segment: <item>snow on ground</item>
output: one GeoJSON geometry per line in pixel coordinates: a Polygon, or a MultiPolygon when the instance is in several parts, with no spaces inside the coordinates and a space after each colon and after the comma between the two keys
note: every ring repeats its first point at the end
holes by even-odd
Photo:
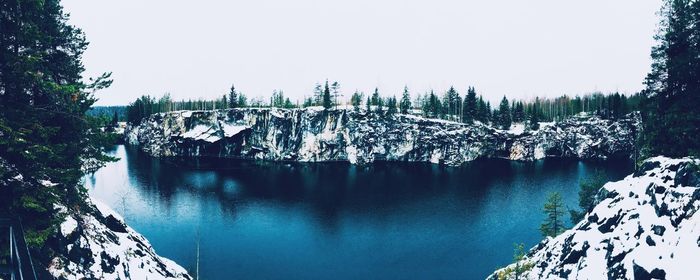
{"type": "Polygon", "coordinates": [[[49,267],[49,273],[57,278],[68,279],[182,279],[192,279],[187,273],[185,269],[173,262],[157,255],[148,241],[141,235],[125,224],[123,218],[103,203],[96,201],[87,201],[93,203],[96,211],[94,214],[71,215],[59,226],[63,241],[58,244],[67,244],[65,250],[62,255],[53,259],[49,267]]]}
{"type": "MultiPolygon", "coordinates": [[[[596,196],[597,205],[585,218],[571,229],[554,238],[548,238],[532,249],[520,265],[531,264],[532,268],[522,274],[520,279],[697,279],[700,269],[697,264],[700,257],[700,215],[696,214],[700,207],[700,160],[686,158],[678,159],[657,157],[646,160],[638,172],[620,181],[607,183],[596,196]]],[[[488,279],[514,279],[515,275],[503,269],[492,274],[488,279]]],[[[507,268],[514,268],[515,263],[507,268]]]]}

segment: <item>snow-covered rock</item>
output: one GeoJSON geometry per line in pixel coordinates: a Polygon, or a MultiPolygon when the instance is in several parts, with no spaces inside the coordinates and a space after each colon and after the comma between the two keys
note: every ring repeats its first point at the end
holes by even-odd
{"type": "Polygon", "coordinates": [[[515,160],[533,160],[545,157],[604,158],[621,155],[630,155],[634,148],[634,142],[641,126],[639,115],[634,113],[619,121],[605,120],[595,116],[578,117],[550,125],[544,125],[537,131],[525,130],[523,125],[515,125],[513,130],[499,130],[477,122],[470,125],[448,121],[422,118],[409,115],[388,116],[342,109],[341,110],[256,108],[204,111],[180,111],[155,114],[146,119],[138,127],[128,127],[125,135],[126,141],[157,157],[178,156],[204,156],[275,160],[318,161],[346,161],[359,164],[380,160],[409,161],[419,161],[457,165],[482,157],[497,157],[515,160]]]}
{"type": "Polygon", "coordinates": [[[60,235],[56,238],[59,244],[58,255],[52,260],[48,270],[51,275],[58,279],[192,279],[185,269],[172,261],[157,255],[148,240],[128,226],[120,216],[104,204],[97,201],[87,201],[95,206],[89,213],[68,215],[64,222],[60,226],[60,235]]]}
{"type": "MultiPolygon", "coordinates": [[[[596,195],[596,206],[585,218],[571,229],[556,237],[546,239],[532,249],[518,265],[532,268],[522,274],[519,279],[697,279],[700,272],[700,215],[695,213],[700,209],[700,160],[687,158],[675,159],[656,157],[645,161],[637,172],[620,181],[607,183],[596,195]]],[[[504,272],[514,268],[516,263],[495,272],[489,279],[514,279],[514,275],[504,272]]]]}
{"type": "MultiPolygon", "coordinates": [[[[87,198],[83,206],[70,209],[62,205],[55,205],[60,216],[65,216],[65,220],[57,227],[57,232],[46,242],[51,249],[42,252],[52,252],[52,259],[46,267],[42,267],[38,260],[48,256],[35,256],[34,264],[41,279],[102,279],[192,279],[185,269],[173,262],[157,255],[152,247],[146,239],[127,225],[121,217],[105,205],[87,198]]],[[[15,185],[53,187],[58,185],[45,178],[38,179],[23,175],[13,166],[0,157],[0,193],[5,186],[15,185]]]]}

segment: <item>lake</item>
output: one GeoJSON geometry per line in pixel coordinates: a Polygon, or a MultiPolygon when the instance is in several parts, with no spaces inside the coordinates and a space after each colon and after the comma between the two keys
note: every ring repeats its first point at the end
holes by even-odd
{"type": "Polygon", "coordinates": [[[347,163],[281,163],[208,159],[154,159],[132,147],[116,146],[112,153],[121,159],[86,177],[86,185],[92,197],[104,202],[123,215],[128,224],[147,238],[160,255],[173,260],[195,274],[197,247],[200,255],[199,267],[201,279],[483,279],[498,267],[511,263],[514,243],[524,243],[528,248],[538,243],[542,238],[538,229],[543,218],[542,207],[549,192],[559,191],[569,208],[578,206],[579,182],[598,172],[603,172],[612,180],[618,180],[632,172],[632,161],[603,161],[587,162],[564,159],[548,159],[535,162],[515,162],[504,160],[478,160],[459,167],[448,167],[425,163],[379,162],[366,166],[354,166],[347,163]]]}

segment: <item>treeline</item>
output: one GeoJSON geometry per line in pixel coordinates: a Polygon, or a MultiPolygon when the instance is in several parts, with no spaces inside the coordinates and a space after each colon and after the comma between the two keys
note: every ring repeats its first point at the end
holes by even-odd
{"type": "MultiPolygon", "coordinates": [[[[406,86],[399,100],[395,96],[385,97],[380,94],[379,89],[375,88],[372,94],[365,97],[364,92],[356,91],[350,96],[350,105],[357,111],[364,108],[368,111],[390,115],[397,113],[421,115],[430,118],[437,118],[459,122],[470,123],[477,121],[498,126],[506,130],[514,123],[527,123],[530,128],[537,129],[539,122],[557,121],[584,112],[598,115],[604,118],[618,118],[632,111],[639,110],[643,96],[639,94],[628,96],[617,93],[594,93],[576,97],[563,96],[555,98],[537,98],[527,101],[510,101],[505,97],[494,107],[480,95],[477,95],[475,87],[469,87],[464,97],[453,87],[439,95],[433,91],[423,94],[417,94],[414,99],[406,86]]],[[[338,82],[326,82],[324,86],[317,82],[312,96],[304,98],[303,104],[294,103],[280,90],[275,90],[267,102],[261,98],[250,100],[232,86],[228,94],[214,100],[193,100],[173,101],[168,94],[158,98],[143,96],[125,108],[128,122],[139,124],[143,118],[155,113],[182,110],[208,110],[247,107],[262,107],[295,108],[315,106],[321,106],[327,109],[338,108],[340,95],[338,82]]]]}

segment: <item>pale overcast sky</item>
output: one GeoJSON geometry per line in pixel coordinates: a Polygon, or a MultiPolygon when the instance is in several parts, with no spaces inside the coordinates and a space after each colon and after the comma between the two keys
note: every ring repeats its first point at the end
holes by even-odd
{"type": "Polygon", "coordinates": [[[346,97],[356,89],[370,93],[377,86],[383,95],[399,95],[406,84],[413,93],[434,89],[440,93],[453,84],[463,95],[470,84],[491,101],[506,95],[516,98],[580,94],[596,90],[632,93],[640,90],[650,64],[649,54],[658,19],[656,15],[661,0],[599,0],[577,1],[547,0],[468,1],[364,0],[342,1],[315,0],[199,1],[169,0],[64,0],[65,11],[71,13],[71,22],[84,30],[91,43],[84,57],[87,75],[95,76],[100,72],[113,71],[114,85],[99,94],[99,105],[127,104],[142,94],[160,95],[169,91],[173,98],[210,98],[225,94],[232,83],[248,96],[267,96],[275,89],[281,89],[294,100],[310,95],[315,81],[338,80],[346,97]]]}

